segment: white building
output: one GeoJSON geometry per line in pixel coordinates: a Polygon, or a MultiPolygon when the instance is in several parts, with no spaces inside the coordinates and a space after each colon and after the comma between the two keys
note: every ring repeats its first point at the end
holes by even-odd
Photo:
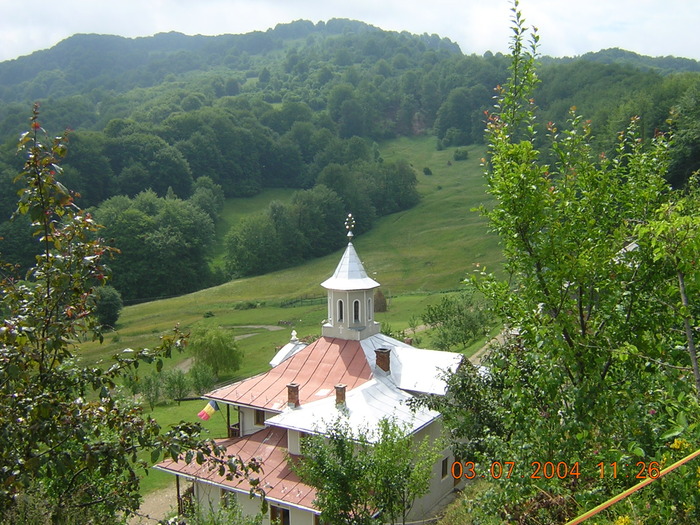
{"type": "MultiPolygon", "coordinates": [[[[419,349],[380,333],[380,324],[374,321],[373,292],[380,284],[368,277],[351,241],[332,276],[322,283],[328,295],[328,319],[322,327],[322,337],[307,346],[294,337],[274,357],[268,372],[214,390],[205,396],[226,411],[229,424],[229,438],[217,441],[226,447],[229,454],[238,454],[244,461],[254,457],[261,458],[264,472],[260,480],[271,508],[266,519],[278,518],[283,525],[316,525],[320,511],[313,505],[315,490],[299,481],[287,464],[287,454],[300,455],[300,438],[307,433],[319,432],[325,422],[333,421],[340,415],[348,420],[352,428],[370,428],[383,418],[392,418],[409,428],[417,440],[440,436],[442,428],[440,413],[425,409],[411,411],[406,402],[417,394],[445,395],[446,383],[441,379],[444,371],[456,371],[464,356],[456,353],[419,349]],[[237,411],[238,423],[231,424],[231,411],[237,411]]],[[[203,466],[167,460],[155,467],[176,474],[178,478],[178,499],[182,478],[193,481],[195,499],[200,505],[216,507],[224,493],[234,492],[244,512],[259,513],[260,502],[249,498],[248,482],[229,481],[203,466]]],[[[450,470],[454,458],[446,448],[433,469],[429,493],[414,503],[409,519],[423,518],[445,496],[453,490],[455,483],[450,470]]]]}

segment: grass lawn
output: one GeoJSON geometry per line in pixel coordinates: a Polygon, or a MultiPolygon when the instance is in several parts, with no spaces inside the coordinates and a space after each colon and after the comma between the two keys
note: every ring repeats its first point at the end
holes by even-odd
{"type": "MultiPolygon", "coordinates": [[[[202,436],[209,438],[221,438],[227,436],[226,423],[226,410],[219,410],[207,421],[200,420],[197,415],[207,403],[203,400],[195,400],[193,401],[183,401],[179,406],[175,403],[158,405],[146,415],[154,418],[164,430],[181,421],[191,422],[196,421],[201,423],[204,430],[202,436]]],[[[141,493],[144,494],[174,485],[175,476],[155,469],[149,469],[147,473],[142,470],[141,475],[141,493]]],[[[237,413],[232,411],[230,416],[233,424],[237,419],[237,413]]],[[[150,462],[150,454],[144,454],[143,458],[150,462]]]]}

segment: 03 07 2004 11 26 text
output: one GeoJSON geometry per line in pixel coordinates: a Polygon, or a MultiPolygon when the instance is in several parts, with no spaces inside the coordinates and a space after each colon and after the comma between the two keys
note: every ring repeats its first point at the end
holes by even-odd
{"type": "Polygon", "coordinates": [[[495,461],[483,466],[470,461],[464,462],[455,461],[452,465],[451,472],[453,478],[458,479],[463,478],[467,479],[486,478],[499,479],[503,478],[508,479],[514,476],[527,477],[531,479],[578,478],[582,475],[593,476],[597,474],[600,479],[606,476],[616,477],[632,477],[638,479],[657,478],[660,474],[660,464],[654,461],[650,462],[639,461],[633,464],[620,465],[619,471],[617,462],[612,462],[608,464],[601,462],[595,465],[595,469],[591,469],[587,472],[583,472],[579,461],[571,462],[561,461],[557,462],[549,461],[544,462],[536,461],[530,462],[530,468],[526,471],[517,468],[516,462],[510,461],[495,461]]]}

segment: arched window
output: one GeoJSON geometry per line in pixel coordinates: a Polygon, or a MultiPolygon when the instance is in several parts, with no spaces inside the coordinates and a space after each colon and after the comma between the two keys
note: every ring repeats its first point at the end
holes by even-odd
{"type": "Polygon", "coordinates": [[[359,300],[355,300],[353,303],[353,322],[355,323],[359,323],[360,321],[360,304],[359,300]]]}
{"type": "Polygon", "coordinates": [[[337,306],[337,320],[342,323],[344,315],[343,306],[343,301],[339,299],[337,306]]]}
{"type": "Polygon", "coordinates": [[[373,310],[372,305],[372,299],[368,299],[367,303],[367,313],[368,321],[371,321],[372,319],[373,310]]]}

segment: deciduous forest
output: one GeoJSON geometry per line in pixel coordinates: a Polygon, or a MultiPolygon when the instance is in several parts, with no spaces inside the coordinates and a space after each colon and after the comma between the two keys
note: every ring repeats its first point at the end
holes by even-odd
{"type": "MultiPolygon", "coordinates": [[[[208,37],[167,33],[133,39],[100,35],[75,35],[52,48],[0,64],[0,254],[23,270],[31,265],[38,248],[28,237],[26,219],[8,220],[15,207],[16,187],[13,180],[22,162],[14,153],[17,136],[25,127],[31,104],[39,100],[45,129],[70,129],[64,184],[76,192],[76,204],[92,210],[99,221],[108,226],[100,233],[121,251],[110,263],[114,270],[114,284],[127,302],[185,293],[238,277],[271,271],[328,253],[342,245],[342,220],[349,211],[357,217],[357,233],[369,230],[376,218],[412,206],[420,199],[414,185],[420,169],[401,162],[383,162],[376,143],[399,136],[434,135],[436,149],[484,142],[485,112],[493,106],[494,87],[505,82],[510,59],[500,54],[466,55],[453,42],[435,35],[390,32],[356,21],[336,19],[315,24],[299,20],[264,32],[208,37]],[[215,266],[211,261],[214,229],[224,198],[252,196],[266,188],[291,188],[299,191],[289,203],[273,203],[258,216],[235,225],[225,238],[225,262],[215,266]]],[[[541,58],[541,83],[535,92],[541,122],[562,122],[573,104],[594,123],[597,134],[593,142],[602,151],[613,151],[616,133],[634,114],[640,117],[640,136],[648,138],[667,128],[670,111],[675,110],[678,131],[669,178],[680,187],[699,164],[698,131],[700,64],[690,59],[644,57],[617,48],[572,59],[541,58]]]]}

